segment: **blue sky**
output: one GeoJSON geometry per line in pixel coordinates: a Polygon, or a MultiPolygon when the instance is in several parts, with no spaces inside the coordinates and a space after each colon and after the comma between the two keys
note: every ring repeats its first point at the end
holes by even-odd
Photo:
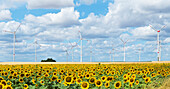
{"type": "MultiPolygon", "coordinates": [[[[161,48],[161,61],[170,61],[170,29],[170,11],[169,13],[170,6],[170,0],[129,0],[123,1],[125,0],[35,0],[0,0],[0,46],[1,50],[0,61],[6,62],[4,61],[12,62],[13,54],[13,34],[8,33],[3,31],[4,30],[13,31],[22,23],[20,27],[16,33],[16,62],[27,62],[34,61],[35,56],[34,54],[35,48],[34,42],[36,38],[39,44],[37,47],[37,62],[48,58],[49,57],[54,59],[59,62],[66,61],[66,54],[65,50],[68,50],[69,56],[68,55],[69,61],[72,61],[72,53],[71,46],[69,41],[74,45],[80,40],[78,31],[81,31],[83,38],[90,41],[83,41],[83,62],[90,62],[90,51],[92,51],[92,61],[110,61],[110,54],[113,62],[113,55],[114,57],[114,61],[123,61],[123,44],[119,39],[128,40],[128,41],[125,47],[126,51],[126,61],[138,61],[138,48],[142,49],[141,54],[141,61],[157,61],[157,32],[150,28],[149,25],[151,25],[157,29],[159,29],[166,24],[166,28],[162,29],[160,33],[161,48]],[[112,48],[116,49],[113,54],[112,48]]],[[[80,61],[80,42],[73,50],[74,52],[74,61],[80,61]]]]}

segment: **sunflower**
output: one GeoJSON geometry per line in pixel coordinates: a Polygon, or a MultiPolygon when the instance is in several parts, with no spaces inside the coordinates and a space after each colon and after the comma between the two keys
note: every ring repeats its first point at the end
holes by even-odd
{"type": "Polygon", "coordinates": [[[90,77],[89,73],[88,75],[87,73],[85,76],[86,79],[89,79],[90,77]]]}
{"type": "Polygon", "coordinates": [[[124,79],[124,83],[127,83],[128,81],[128,79],[124,79]]]}
{"type": "Polygon", "coordinates": [[[61,83],[61,79],[57,79],[57,82],[61,83]]]}
{"type": "Polygon", "coordinates": [[[55,72],[53,72],[53,75],[56,76],[58,74],[55,72]]]}
{"type": "Polygon", "coordinates": [[[129,82],[132,83],[134,83],[135,79],[134,78],[130,78],[129,82]]]}
{"type": "Polygon", "coordinates": [[[73,80],[72,77],[68,76],[65,77],[65,81],[67,84],[71,84],[73,80]]]}
{"type": "Polygon", "coordinates": [[[130,83],[129,86],[132,87],[133,85],[133,83],[130,83]]]}
{"type": "Polygon", "coordinates": [[[24,89],[28,89],[28,85],[26,84],[24,84],[24,89]]]}
{"type": "Polygon", "coordinates": [[[14,76],[10,75],[9,74],[8,79],[12,79],[13,77],[14,76]]]}
{"type": "Polygon", "coordinates": [[[107,78],[106,76],[102,76],[101,79],[104,83],[105,82],[107,78]]]}
{"type": "Polygon", "coordinates": [[[94,84],[96,79],[95,77],[91,77],[89,80],[90,85],[91,84],[94,84]]]}
{"type": "Polygon", "coordinates": [[[3,77],[0,77],[0,83],[2,79],[3,80],[5,79],[3,77]]]}
{"type": "Polygon", "coordinates": [[[6,88],[4,89],[13,89],[12,86],[8,85],[4,87],[6,88]]]}
{"type": "Polygon", "coordinates": [[[145,74],[141,77],[144,79],[147,77],[145,74]]]}
{"type": "Polygon", "coordinates": [[[4,72],[4,76],[7,76],[8,74],[8,72],[4,72]]]}
{"type": "Polygon", "coordinates": [[[49,77],[49,74],[47,73],[45,73],[44,77],[49,77]]]}
{"type": "Polygon", "coordinates": [[[139,84],[139,80],[136,80],[135,84],[138,85],[139,84]]]}
{"type": "Polygon", "coordinates": [[[110,82],[106,82],[105,85],[106,89],[107,88],[110,86],[110,82]]]}
{"type": "Polygon", "coordinates": [[[28,73],[25,74],[26,78],[29,78],[30,74],[28,73]]]}
{"type": "Polygon", "coordinates": [[[134,73],[131,77],[135,79],[136,77],[136,75],[134,73]]]}
{"type": "Polygon", "coordinates": [[[115,73],[115,71],[113,71],[112,70],[111,75],[114,75],[115,73]]]}
{"type": "Polygon", "coordinates": [[[76,83],[79,84],[81,83],[82,79],[78,78],[77,80],[76,78],[76,83]]]}
{"type": "Polygon", "coordinates": [[[7,85],[6,80],[1,80],[1,82],[5,87],[7,85]]]}
{"type": "Polygon", "coordinates": [[[81,84],[81,88],[84,89],[88,89],[89,87],[89,83],[87,82],[82,82],[81,84]]]}
{"type": "Polygon", "coordinates": [[[145,83],[151,82],[150,81],[150,77],[146,77],[145,79],[145,83]]]}
{"type": "Polygon", "coordinates": [[[20,77],[19,82],[23,83],[24,80],[21,78],[20,77]]]}
{"type": "Polygon", "coordinates": [[[40,81],[41,85],[44,85],[44,81],[42,80],[40,81]]]}
{"type": "Polygon", "coordinates": [[[51,79],[51,81],[53,81],[57,80],[57,77],[56,76],[52,76],[51,79]]]}
{"type": "Polygon", "coordinates": [[[18,76],[22,78],[26,75],[23,73],[22,73],[18,76]]]}
{"type": "Polygon", "coordinates": [[[4,89],[4,85],[0,83],[0,89],[4,89]]]}
{"type": "Polygon", "coordinates": [[[125,73],[123,76],[123,79],[127,79],[128,77],[127,73],[126,75],[125,73]]]}
{"type": "Polygon", "coordinates": [[[95,83],[96,86],[98,87],[102,86],[102,84],[101,80],[97,80],[95,83]]]}
{"type": "Polygon", "coordinates": [[[116,88],[120,88],[121,86],[121,81],[119,81],[115,83],[114,86],[116,88]]]}

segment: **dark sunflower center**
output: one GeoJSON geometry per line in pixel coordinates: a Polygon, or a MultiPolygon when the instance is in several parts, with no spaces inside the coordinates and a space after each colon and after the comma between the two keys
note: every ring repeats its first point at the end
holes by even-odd
{"type": "Polygon", "coordinates": [[[99,81],[97,81],[97,85],[100,85],[102,83],[99,81]]]}
{"type": "Polygon", "coordinates": [[[84,88],[88,87],[87,86],[87,83],[83,83],[82,86],[84,88]]]}
{"type": "Polygon", "coordinates": [[[71,82],[71,77],[67,77],[66,80],[67,82],[71,82]]]}
{"type": "Polygon", "coordinates": [[[116,87],[119,87],[121,85],[118,83],[116,83],[116,87]]]}
{"type": "Polygon", "coordinates": [[[146,83],[148,80],[149,79],[146,79],[146,83]]]}
{"type": "Polygon", "coordinates": [[[104,77],[101,79],[104,80],[106,78],[104,77]]]}
{"type": "Polygon", "coordinates": [[[86,76],[89,77],[89,75],[86,76]]]}
{"type": "Polygon", "coordinates": [[[133,79],[130,79],[130,82],[133,82],[133,79]]]}
{"type": "Polygon", "coordinates": [[[2,82],[3,85],[6,85],[6,82],[2,82]]]}
{"type": "Polygon", "coordinates": [[[108,83],[106,83],[106,86],[108,86],[108,83]]]}
{"type": "Polygon", "coordinates": [[[25,76],[23,75],[25,74],[21,74],[21,77],[25,76]]]}
{"type": "Polygon", "coordinates": [[[57,77],[53,77],[52,80],[55,80],[56,78],[57,77]]]}
{"type": "Polygon", "coordinates": [[[94,82],[94,79],[93,78],[89,81],[94,82]]]}

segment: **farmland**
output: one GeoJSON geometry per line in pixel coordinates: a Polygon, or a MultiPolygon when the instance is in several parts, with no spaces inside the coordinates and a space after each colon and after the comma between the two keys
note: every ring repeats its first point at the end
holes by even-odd
{"type": "Polygon", "coordinates": [[[65,89],[73,89],[71,88],[80,89],[104,89],[108,88],[113,89],[132,89],[157,88],[161,87],[164,78],[165,79],[169,79],[170,77],[170,63],[166,62],[159,62],[161,63],[155,62],[139,62],[135,63],[129,62],[116,62],[112,63],[102,62],[103,63],[95,62],[91,63],[85,62],[79,63],[81,62],[69,63],[44,63],[36,62],[38,63],[28,62],[22,62],[24,63],[18,62],[3,62],[5,63],[0,63],[0,86],[1,88],[16,89],[65,89]],[[158,85],[154,85],[155,81],[157,83],[158,80],[158,85]]]}

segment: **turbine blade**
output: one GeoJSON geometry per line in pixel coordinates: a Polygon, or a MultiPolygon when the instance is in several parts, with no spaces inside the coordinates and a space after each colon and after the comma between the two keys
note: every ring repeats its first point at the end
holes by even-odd
{"type": "Polygon", "coordinates": [[[81,40],[82,38],[82,36],[80,31],[79,29],[79,34],[81,40]]]}
{"type": "Polygon", "coordinates": [[[161,27],[163,28],[159,29],[161,30],[167,26],[165,25],[161,27]]]}
{"type": "Polygon", "coordinates": [[[15,32],[17,32],[17,31],[22,23],[20,23],[15,32]]]}
{"type": "Polygon", "coordinates": [[[3,30],[4,32],[13,33],[13,32],[5,30],[3,30]]]}
{"type": "Polygon", "coordinates": [[[148,25],[154,30],[157,31],[152,25],[148,25]]]}
{"type": "Polygon", "coordinates": [[[120,37],[120,39],[124,44],[124,42],[120,37]]]}
{"type": "Polygon", "coordinates": [[[128,40],[124,43],[125,45],[128,41],[128,40]]]}

